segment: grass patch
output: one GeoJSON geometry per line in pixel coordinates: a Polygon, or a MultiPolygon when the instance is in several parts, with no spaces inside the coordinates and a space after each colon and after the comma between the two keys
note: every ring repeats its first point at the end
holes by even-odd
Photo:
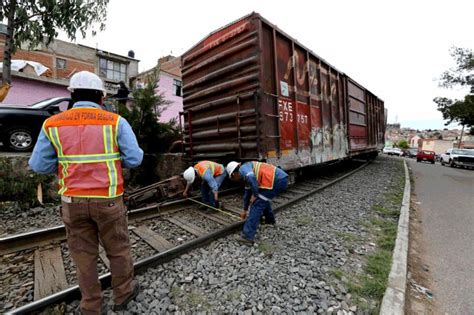
{"type": "Polygon", "coordinates": [[[178,286],[173,286],[170,291],[170,295],[173,300],[178,298],[179,294],[180,294],[181,290],[178,286]]]}
{"type": "Polygon", "coordinates": [[[337,235],[337,237],[342,239],[343,240],[347,242],[352,243],[357,242],[355,241],[359,240],[359,237],[352,233],[348,232],[339,232],[335,234],[337,235]]]}
{"type": "Polygon", "coordinates": [[[391,252],[386,250],[379,250],[374,252],[367,257],[367,265],[365,269],[366,274],[362,275],[355,281],[351,282],[349,289],[353,292],[359,295],[376,299],[381,299],[383,296],[386,289],[389,274],[391,266],[391,252]]]}
{"type": "Polygon", "coordinates": [[[207,299],[207,298],[202,292],[198,291],[191,291],[186,297],[186,304],[191,307],[195,308],[200,306],[204,308],[205,309],[209,309],[210,305],[207,299]]]}
{"type": "Polygon", "coordinates": [[[257,248],[260,252],[267,256],[271,256],[274,252],[275,250],[273,245],[265,242],[259,242],[257,248]]]}
{"type": "MultiPolygon", "coordinates": [[[[379,214],[383,216],[394,217],[398,217],[400,212],[399,210],[391,210],[381,205],[374,205],[373,207],[372,205],[372,210],[379,214]]],[[[401,204],[401,201],[400,202],[401,204]]]]}
{"type": "Polygon", "coordinates": [[[344,272],[342,270],[338,269],[332,269],[331,272],[333,276],[340,280],[341,280],[344,275],[344,272]]]}
{"type": "Polygon", "coordinates": [[[312,218],[310,216],[302,215],[297,217],[295,222],[299,225],[301,225],[306,226],[311,224],[312,222],[312,218]]]}
{"type": "Polygon", "coordinates": [[[358,307],[358,311],[365,313],[376,313],[387,286],[392,260],[392,252],[394,248],[397,233],[398,223],[398,219],[403,198],[405,180],[403,175],[391,183],[390,191],[383,195],[383,199],[371,207],[373,215],[368,221],[361,223],[368,231],[371,236],[369,239],[373,239],[376,244],[374,251],[367,255],[367,259],[363,274],[357,275],[350,277],[349,285],[349,290],[354,296],[354,301],[358,307]]]}
{"type": "Polygon", "coordinates": [[[392,251],[394,249],[396,236],[397,234],[397,227],[396,223],[392,222],[386,222],[386,223],[382,228],[382,229],[378,234],[377,239],[377,243],[378,247],[384,250],[392,251]]]}
{"type": "Polygon", "coordinates": [[[232,290],[226,294],[226,297],[227,301],[231,302],[235,301],[240,300],[241,293],[240,290],[232,290]]]}

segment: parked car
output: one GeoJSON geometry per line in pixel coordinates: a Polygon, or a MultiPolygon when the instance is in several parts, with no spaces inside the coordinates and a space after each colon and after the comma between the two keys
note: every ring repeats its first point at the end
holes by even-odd
{"type": "Polygon", "coordinates": [[[68,109],[70,106],[70,98],[64,97],[54,97],[39,102],[29,106],[19,105],[0,105],[0,140],[3,144],[3,147],[9,150],[20,152],[29,151],[33,149],[35,143],[43,123],[48,117],[68,109]]]}
{"type": "Polygon", "coordinates": [[[390,148],[390,150],[388,150],[387,154],[390,155],[403,156],[403,151],[399,148],[390,148]]]}
{"type": "Polygon", "coordinates": [[[409,150],[408,148],[408,155],[406,155],[410,158],[416,158],[416,157],[418,153],[418,149],[414,148],[410,148],[409,150]]]}
{"type": "Polygon", "coordinates": [[[453,148],[448,150],[442,154],[440,160],[442,165],[448,164],[452,167],[457,167],[455,166],[470,168],[474,168],[474,149],[457,149],[453,148]]]}
{"type": "Polygon", "coordinates": [[[426,150],[422,150],[417,153],[416,158],[417,162],[426,161],[431,162],[433,165],[435,162],[435,152],[426,150]]]}

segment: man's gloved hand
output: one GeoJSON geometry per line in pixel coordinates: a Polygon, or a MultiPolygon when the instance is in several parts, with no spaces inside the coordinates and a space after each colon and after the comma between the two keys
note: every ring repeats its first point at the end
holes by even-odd
{"type": "Polygon", "coordinates": [[[247,216],[247,212],[248,211],[244,210],[240,213],[240,217],[242,220],[246,220],[247,216]]]}

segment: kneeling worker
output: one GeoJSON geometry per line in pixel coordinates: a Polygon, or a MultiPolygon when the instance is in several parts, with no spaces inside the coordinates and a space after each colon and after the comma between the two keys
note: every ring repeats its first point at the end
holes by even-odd
{"type": "Polygon", "coordinates": [[[199,161],[194,167],[190,167],[183,172],[183,176],[187,183],[187,185],[183,194],[184,197],[188,197],[188,192],[194,181],[197,174],[202,180],[201,190],[202,202],[214,207],[219,207],[218,198],[218,192],[219,188],[227,175],[222,164],[220,164],[210,161],[199,161]]]}
{"type": "Polygon", "coordinates": [[[265,216],[265,224],[275,224],[275,219],[271,205],[270,200],[276,196],[287,187],[288,179],[288,174],[279,168],[267,163],[253,161],[242,164],[234,161],[227,165],[226,170],[231,180],[236,181],[244,180],[246,184],[244,196],[244,209],[241,215],[242,220],[248,218],[245,223],[243,228],[241,241],[245,243],[253,243],[258,226],[262,215],[265,216]],[[249,204],[251,204],[250,211],[248,214],[249,204]]]}

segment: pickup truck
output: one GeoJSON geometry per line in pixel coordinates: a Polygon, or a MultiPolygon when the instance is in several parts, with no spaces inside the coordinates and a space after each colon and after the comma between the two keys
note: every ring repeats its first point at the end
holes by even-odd
{"type": "Polygon", "coordinates": [[[426,161],[431,162],[433,165],[435,162],[435,152],[426,150],[421,150],[423,151],[419,151],[416,155],[416,158],[417,162],[426,161]]]}
{"type": "Polygon", "coordinates": [[[457,167],[455,166],[470,168],[474,168],[474,149],[457,149],[453,148],[448,150],[442,154],[440,160],[442,165],[448,164],[452,167],[457,167]]]}

